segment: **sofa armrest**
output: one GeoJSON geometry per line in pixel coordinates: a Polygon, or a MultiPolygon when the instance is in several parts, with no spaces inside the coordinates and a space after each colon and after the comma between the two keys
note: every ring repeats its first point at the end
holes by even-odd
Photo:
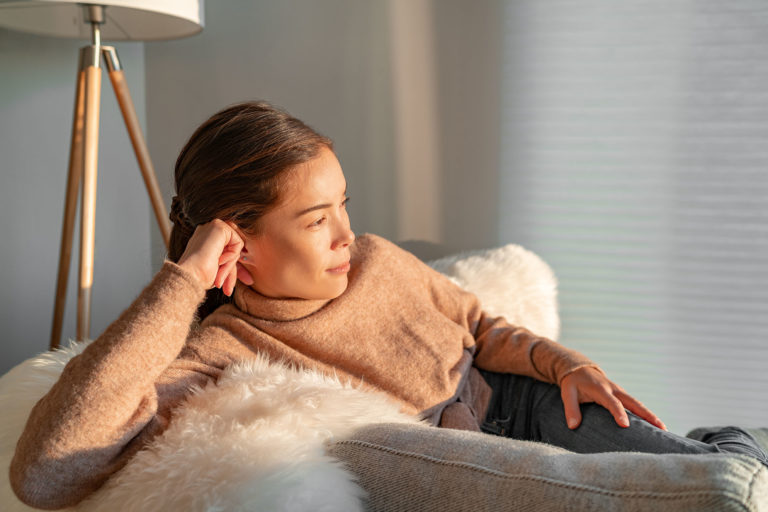
{"type": "Polygon", "coordinates": [[[368,493],[368,509],[372,511],[435,511],[496,510],[503,506],[505,510],[523,510],[552,511],[568,510],[685,512],[768,511],[768,469],[749,457],[714,454],[696,455],[664,455],[633,453],[576,454],[550,445],[489,436],[481,433],[396,424],[376,424],[360,428],[353,435],[329,445],[328,453],[342,461],[358,478],[361,485],[368,493]]]}
{"type": "Polygon", "coordinates": [[[748,432],[752,434],[759,443],[765,452],[766,451],[768,454],[768,428],[745,428],[748,432]]]}

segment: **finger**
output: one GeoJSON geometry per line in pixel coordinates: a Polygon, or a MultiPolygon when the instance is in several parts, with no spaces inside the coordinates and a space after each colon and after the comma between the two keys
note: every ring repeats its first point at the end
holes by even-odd
{"type": "Polygon", "coordinates": [[[236,238],[241,238],[238,227],[237,226],[233,221],[229,220],[225,221],[223,221],[225,225],[229,227],[232,232],[238,237],[236,238]]]}
{"type": "Polygon", "coordinates": [[[240,257],[240,252],[225,251],[219,256],[218,263],[219,266],[223,266],[229,264],[229,263],[238,261],[240,257]]]}
{"type": "Polygon", "coordinates": [[[214,282],[216,286],[223,289],[225,283],[230,273],[235,272],[235,262],[229,262],[219,266],[214,282]]]}
{"type": "Polygon", "coordinates": [[[652,413],[644,404],[633,397],[622,391],[615,394],[628,410],[634,414],[655,426],[663,430],[668,430],[666,426],[659,417],[652,413]]]}
{"type": "Polygon", "coordinates": [[[575,429],[581,424],[581,414],[578,399],[578,390],[572,386],[566,386],[561,389],[561,397],[563,402],[566,420],[567,424],[570,429],[575,429]]]}
{"type": "Polygon", "coordinates": [[[620,389],[614,394],[622,403],[626,409],[641,418],[653,424],[661,423],[661,421],[641,402],[625,392],[624,390],[620,389]]]}
{"type": "Polygon", "coordinates": [[[224,244],[221,250],[221,254],[219,257],[220,259],[239,258],[240,254],[244,247],[244,243],[242,241],[234,232],[230,231],[231,236],[224,244]]]}
{"type": "Polygon", "coordinates": [[[233,254],[237,258],[239,258],[240,254],[244,247],[243,242],[239,239],[231,239],[229,243],[224,247],[223,252],[226,254],[233,254]]]}
{"type": "Polygon", "coordinates": [[[237,271],[236,266],[232,265],[230,269],[226,276],[225,281],[223,288],[224,293],[228,296],[231,296],[234,290],[236,284],[237,278],[237,271]]]}
{"type": "Polygon", "coordinates": [[[612,415],[618,425],[625,428],[630,426],[629,419],[622,403],[612,394],[607,391],[597,399],[595,401],[607,409],[612,415]]]}
{"type": "Polygon", "coordinates": [[[213,286],[216,288],[221,288],[223,284],[226,274],[225,270],[224,272],[224,267],[220,266],[219,267],[215,277],[213,286]]]}
{"type": "Polygon", "coordinates": [[[236,225],[231,221],[226,221],[225,223],[229,228],[228,232],[230,239],[230,243],[233,244],[240,245],[237,247],[238,253],[244,245],[244,240],[236,225]]]}

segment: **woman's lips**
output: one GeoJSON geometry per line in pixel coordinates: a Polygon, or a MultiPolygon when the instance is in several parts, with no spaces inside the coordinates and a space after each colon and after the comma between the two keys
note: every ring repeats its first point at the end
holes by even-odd
{"type": "Polygon", "coordinates": [[[350,264],[351,263],[347,262],[337,267],[330,269],[326,270],[329,272],[335,274],[342,274],[347,273],[350,269],[350,264]]]}

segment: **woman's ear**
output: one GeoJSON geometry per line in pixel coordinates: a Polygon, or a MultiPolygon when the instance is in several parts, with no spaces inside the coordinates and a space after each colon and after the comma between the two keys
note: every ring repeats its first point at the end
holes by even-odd
{"type": "Polygon", "coordinates": [[[255,264],[250,257],[248,246],[248,240],[242,230],[232,221],[224,221],[226,225],[232,229],[243,242],[243,247],[240,252],[236,267],[238,280],[249,286],[253,285],[255,282],[251,273],[246,266],[255,264]]]}

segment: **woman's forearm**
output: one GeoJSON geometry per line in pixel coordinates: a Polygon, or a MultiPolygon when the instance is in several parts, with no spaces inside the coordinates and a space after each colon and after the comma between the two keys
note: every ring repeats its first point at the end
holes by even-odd
{"type": "Polygon", "coordinates": [[[10,473],[12,486],[20,499],[36,507],[59,508],[76,503],[100,486],[106,478],[125,463],[126,453],[138,444],[143,432],[150,428],[157,409],[156,380],[180,352],[189,334],[196,310],[206,291],[193,275],[173,263],[167,261],[130,307],[78,356],[68,363],[58,381],[33,409],[17,446],[10,473]]]}
{"type": "Polygon", "coordinates": [[[584,355],[547,338],[540,337],[524,328],[509,324],[502,318],[483,317],[478,323],[477,342],[478,347],[475,356],[475,365],[489,371],[512,373],[533,377],[539,380],[558,385],[565,376],[582,367],[598,367],[594,362],[584,355]]]}

